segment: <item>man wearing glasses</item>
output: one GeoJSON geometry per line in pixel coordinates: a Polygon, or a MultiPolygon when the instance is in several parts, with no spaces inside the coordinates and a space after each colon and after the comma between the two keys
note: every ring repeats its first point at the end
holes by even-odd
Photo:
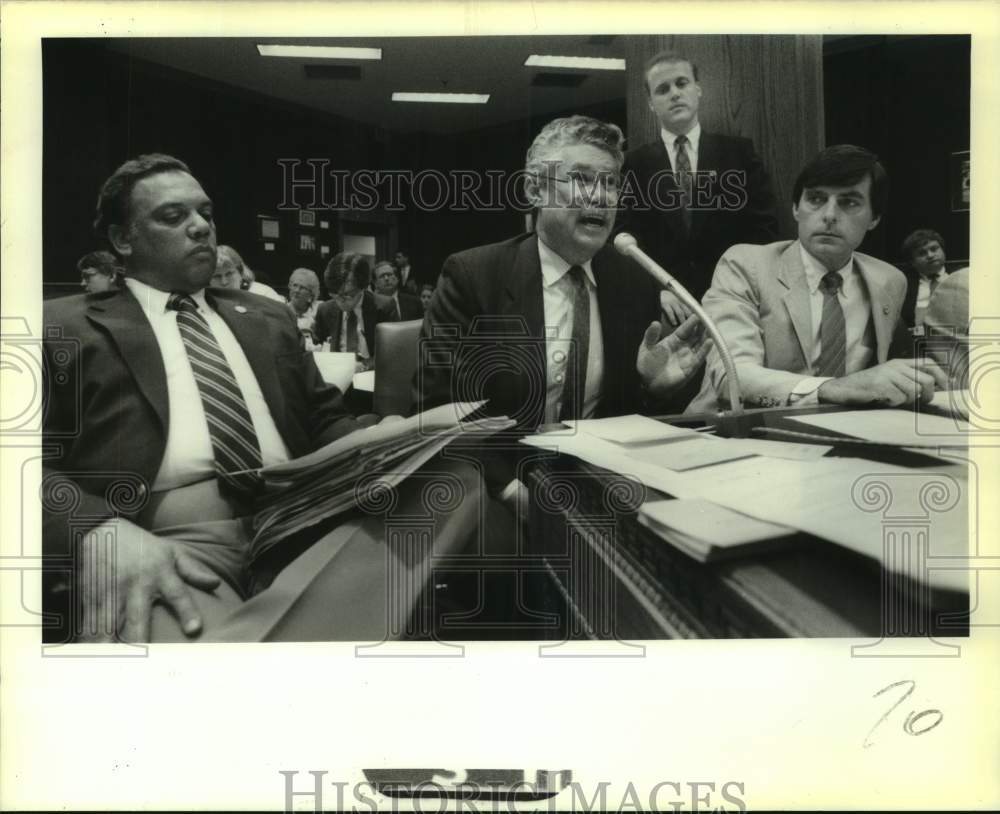
{"type": "MultiPolygon", "coordinates": [[[[487,412],[514,418],[520,435],[556,422],[653,410],[696,371],[708,352],[699,324],[692,318],[668,335],[660,324],[660,299],[657,287],[638,266],[606,245],[615,220],[624,139],[619,127],[580,115],[554,120],[542,129],[527,152],[524,189],[537,217],[535,231],[503,242],[471,249],[450,256],[444,264],[439,285],[424,322],[420,365],[415,382],[417,410],[452,401],[488,399],[487,412]]],[[[505,502],[522,500],[524,490],[516,478],[516,455],[502,454],[486,465],[488,487],[505,502]]]]}
{"type": "Polygon", "coordinates": [[[395,320],[395,311],[391,299],[384,306],[376,300],[375,294],[368,289],[371,273],[367,260],[360,254],[343,252],[336,255],[330,260],[324,273],[324,281],[331,296],[330,300],[319,305],[312,330],[314,343],[318,346],[328,342],[330,351],[355,353],[357,372],[371,369],[374,365],[375,327],[379,322],[395,320]]]}
{"type": "Polygon", "coordinates": [[[116,290],[120,287],[121,269],[120,263],[110,251],[100,250],[85,254],[77,263],[77,268],[81,275],[81,284],[86,294],[93,294],[116,290]]]}

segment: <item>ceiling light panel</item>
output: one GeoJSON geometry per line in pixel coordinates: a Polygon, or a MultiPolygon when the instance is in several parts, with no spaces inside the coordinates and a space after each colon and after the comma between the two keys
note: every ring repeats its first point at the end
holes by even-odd
{"type": "Polygon", "coordinates": [[[483,104],[489,102],[490,94],[462,93],[435,93],[413,92],[393,92],[391,97],[394,102],[438,103],[483,104]]]}
{"type": "Polygon", "coordinates": [[[316,59],[367,60],[382,60],[382,48],[349,47],[318,46],[275,44],[257,44],[259,55],[269,57],[282,57],[316,59]]]}
{"type": "Polygon", "coordinates": [[[570,56],[542,55],[530,55],[523,64],[527,67],[565,68],[579,70],[597,70],[624,71],[626,67],[625,59],[570,56]]]}

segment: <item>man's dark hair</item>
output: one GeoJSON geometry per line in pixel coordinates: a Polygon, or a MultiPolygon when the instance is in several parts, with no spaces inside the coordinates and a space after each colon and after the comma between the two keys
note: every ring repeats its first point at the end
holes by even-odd
{"type": "Polygon", "coordinates": [[[644,84],[648,95],[650,94],[648,79],[649,72],[657,65],[662,64],[669,64],[683,62],[690,65],[693,78],[696,82],[699,81],[699,75],[698,68],[695,62],[687,57],[671,50],[663,50],[650,57],[646,62],[643,69],[644,84]]]}
{"type": "Polygon", "coordinates": [[[99,250],[87,253],[79,259],[76,265],[78,271],[82,273],[87,269],[94,269],[103,274],[110,277],[115,281],[122,270],[121,265],[118,259],[111,252],[104,250],[99,250]]]}
{"type": "Polygon", "coordinates": [[[136,183],[147,177],[163,172],[178,171],[191,174],[190,170],[184,162],[167,154],[154,153],[141,155],[122,164],[103,184],[98,197],[93,227],[96,235],[107,240],[109,226],[114,225],[127,225],[129,216],[129,206],[132,190],[136,183]]]}
{"type": "Polygon", "coordinates": [[[907,262],[912,262],[913,255],[928,242],[937,241],[940,245],[943,251],[946,249],[945,242],[939,233],[931,229],[922,228],[914,231],[907,236],[902,242],[900,251],[903,259],[907,262]]]}
{"type": "Polygon", "coordinates": [[[888,175],[876,155],[867,149],[853,145],[845,144],[828,147],[822,151],[803,168],[796,180],[792,193],[793,204],[798,204],[804,189],[822,186],[842,187],[857,184],[867,176],[871,177],[870,199],[874,216],[880,217],[885,210],[888,196],[888,175]]]}
{"type": "Polygon", "coordinates": [[[331,258],[324,272],[324,280],[327,290],[332,294],[339,292],[347,279],[349,274],[352,278],[356,288],[363,289],[369,286],[371,278],[371,271],[367,259],[362,255],[355,253],[342,252],[331,258]]]}

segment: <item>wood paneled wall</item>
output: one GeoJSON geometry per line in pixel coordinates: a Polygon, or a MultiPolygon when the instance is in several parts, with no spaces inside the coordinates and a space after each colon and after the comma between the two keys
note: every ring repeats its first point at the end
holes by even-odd
{"type": "Polygon", "coordinates": [[[647,103],[643,72],[645,61],[660,50],[672,50],[696,62],[703,93],[699,117],[704,130],[751,138],[771,175],[779,203],[782,236],[791,238],[796,234],[791,214],[791,188],[802,165],[824,147],[822,36],[724,35],[653,35],[626,38],[628,85],[628,145],[633,148],[658,137],[659,126],[647,103]]]}

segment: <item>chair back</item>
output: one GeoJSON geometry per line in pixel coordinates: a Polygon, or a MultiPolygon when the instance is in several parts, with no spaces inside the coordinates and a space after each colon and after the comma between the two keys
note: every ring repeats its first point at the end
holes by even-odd
{"type": "Polygon", "coordinates": [[[394,415],[408,415],[412,405],[412,381],[418,365],[418,341],[423,320],[417,319],[408,321],[379,323],[375,329],[375,382],[372,407],[373,412],[379,416],[394,415]]]}

